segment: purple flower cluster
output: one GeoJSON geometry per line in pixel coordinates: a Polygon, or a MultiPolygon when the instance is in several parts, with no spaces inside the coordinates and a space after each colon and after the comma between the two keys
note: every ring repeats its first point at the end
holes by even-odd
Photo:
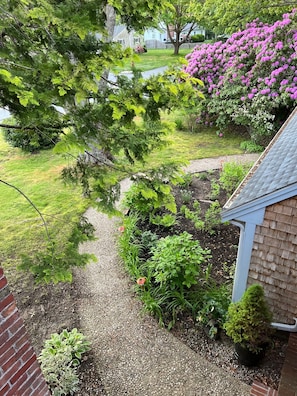
{"type": "Polygon", "coordinates": [[[276,22],[272,25],[264,24],[257,20],[247,25],[245,30],[234,33],[226,42],[217,42],[213,44],[205,44],[196,47],[192,53],[187,56],[188,61],[187,72],[203,81],[207,100],[218,99],[224,100],[237,99],[239,104],[243,102],[248,106],[250,102],[254,101],[264,96],[269,103],[277,97],[280,105],[282,100],[288,106],[293,106],[297,98],[297,10],[293,10],[290,14],[283,14],[283,19],[276,22]]]}

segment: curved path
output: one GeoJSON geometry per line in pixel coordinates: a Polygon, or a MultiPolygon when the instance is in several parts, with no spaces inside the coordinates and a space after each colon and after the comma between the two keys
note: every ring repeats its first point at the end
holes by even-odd
{"type": "MultiPolygon", "coordinates": [[[[88,218],[96,229],[97,240],[86,243],[82,246],[81,251],[95,254],[98,258],[98,263],[89,264],[85,270],[76,270],[76,285],[80,287],[81,295],[78,308],[83,332],[91,342],[98,373],[103,383],[107,396],[144,396],[196,396],[200,395],[225,396],[245,396],[250,394],[250,387],[237,379],[227,372],[210,363],[186,346],[167,331],[158,327],[152,318],[142,315],[140,303],[134,298],[132,288],[118,258],[116,244],[118,224],[118,220],[114,218],[108,218],[105,214],[99,213],[93,209],[89,209],[86,214],[88,218]]],[[[193,161],[186,170],[192,173],[221,167],[222,161],[233,160],[254,161],[259,155],[252,155],[223,157],[193,161]]],[[[128,187],[123,185],[124,189],[128,187]]]]}

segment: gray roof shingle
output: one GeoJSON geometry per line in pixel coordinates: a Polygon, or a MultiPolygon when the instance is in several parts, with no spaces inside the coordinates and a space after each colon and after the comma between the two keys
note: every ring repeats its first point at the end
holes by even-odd
{"type": "Polygon", "coordinates": [[[230,210],[247,204],[291,185],[297,183],[297,108],[296,108],[251,170],[247,177],[239,188],[225,205],[223,212],[226,213],[230,210]]]}

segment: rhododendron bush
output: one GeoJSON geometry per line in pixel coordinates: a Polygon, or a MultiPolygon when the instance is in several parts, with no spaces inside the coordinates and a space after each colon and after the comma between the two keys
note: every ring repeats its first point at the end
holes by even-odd
{"type": "Polygon", "coordinates": [[[203,81],[205,98],[200,104],[198,111],[197,122],[202,122],[207,125],[213,123],[222,129],[229,124],[242,125],[246,127],[254,141],[260,142],[267,141],[275,132],[296,104],[297,94],[297,19],[296,9],[290,13],[283,15],[283,19],[271,25],[255,21],[247,25],[245,30],[235,33],[225,42],[219,42],[197,46],[192,53],[187,56],[188,60],[187,72],[203,81]]]}

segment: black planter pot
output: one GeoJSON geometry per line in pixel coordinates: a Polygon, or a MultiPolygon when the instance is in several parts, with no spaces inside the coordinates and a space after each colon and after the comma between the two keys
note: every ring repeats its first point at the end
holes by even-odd
{"type": "Polygon", "coordinates": [[[260,363],[260,361],[264,358],[267,346],[263,345],[261,350],[257,353],[253,352],[239,344],[235,344],[235,348],[236,356],[240,364],[250,367],[255,366],[260,363]]]}

